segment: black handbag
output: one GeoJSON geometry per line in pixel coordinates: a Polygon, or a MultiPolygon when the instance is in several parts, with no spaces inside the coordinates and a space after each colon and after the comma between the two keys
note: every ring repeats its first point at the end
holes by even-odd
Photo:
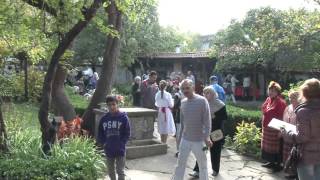
{"type": "Polygon", "coordinates": [[[301,146],[300,146],[296,144],[292,147],[292,148],[288,157],[284,164],[284,172],[288,173],[289,174],[297,174],[297,166],[299,161],[301,157],[301,146]]]}

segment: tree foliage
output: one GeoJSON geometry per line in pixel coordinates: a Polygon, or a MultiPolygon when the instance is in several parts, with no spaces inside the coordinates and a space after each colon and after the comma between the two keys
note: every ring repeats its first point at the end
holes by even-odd
{"type": "MultiPolygon", "coordinates": [[[[159,23],[157,11],[157,1],[153,0],[141,0],[138,2],[136,1],[132,4],[127,4],[126,8],[127,16],[125,16],[123,21],[124,27],[121,33],[121,42],[120,65],[126,67],[130,67],[135,61],[139,55],[146,55],[161,52],[174,52],[177,45],[181,45],[181,52],[193,52],[199,50],[201,45],[200,38],[200,34],[190,33],[192,32],[184,33],[173,27],[161,27],[159,23]]],[[[73,50],[75,51],[74,64],[88,63],[95,64],[101,63],[98,61],[104,55],[102,50],[105,46],[106,34],[103,29],[100,28],[101,23],[99,19],[104,15],[103,12],[98,12],[98,14],[94,21],[90,23],[88,28],[81,33],[74,44],[73,50]]]]}
{"type": "Polygon", "coordinates": [[[15,56],[21,52],[26,52],[30,64],[35,64],[43,60],[47,59],[53,47],[53,43],[57,42],[55,38],[51,38],[47,36],[45,32],[50,33],[50,28],[49,24],[52,24],[52,20],[50,18],[46,18],[45,14],[41,11],[35,8],[33,8],[26,3],[19,0],[13,0],[11,1],[5,0],[0,2],[0,50],[3,57],[11,56],[15,56]]]}
{"type": "Polygon", "coordinates": [[[308,11],[304,9],[296,10],[289,10],[285,11],[277,10],[268,7],[266,8],[254,9],[249,11],[243,21],[232,21],[230,25],[225,29],[217,33],[215,37],[213,49],[210,51],[212,56],[221,57],[217,66],[219,70],[226,71],[237,69],[252,69],[252,67],[283,68],[287,70],[319,67],[319,41],[320,35],[320,12],[316,10],[312,11],[308,11]]]}

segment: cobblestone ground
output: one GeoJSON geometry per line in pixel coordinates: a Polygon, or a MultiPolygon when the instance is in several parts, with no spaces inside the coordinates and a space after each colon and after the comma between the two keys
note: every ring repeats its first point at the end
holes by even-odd
{"type": "MultiPolygon", "coordinates": [[[[240,155],[232,151],[227,149],[223,149],[222,153],[221,166],[219,175],[215,177],[210,176],[210,179],[219,180],[280,180],[285,179],[283,173],[274,173],[267,169],[260,166],[262,163],[252,158],[240,155]]],[[[169,146],[168,153],[164,155],[155,156],[151,157],[143,158],[132,160],[128,160],[126,166],[126,172],[128,179],[133,180],[170,180],[174,171],[177,159],[174,155],[176,153],[175,138],[169,138],[168,142],[169,146]]],[[[187,166],[185,178],[183,179],[187,180],[192,179],[188,174],[191,173],[195,162],[195,159],[193,155],[190,155],[187,166]]],[[[211,169],[209,162],[209,169],[211,169]]],[[[159,136],[156,133],[155,136],[159,136]]],[[[210,175],[212,173],[209,171],[210,175]]]]}

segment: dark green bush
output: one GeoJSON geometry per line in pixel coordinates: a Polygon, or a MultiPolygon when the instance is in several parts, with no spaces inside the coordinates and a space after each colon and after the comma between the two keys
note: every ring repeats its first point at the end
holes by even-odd
{"type": "Polygon", "coordinates": [[[9,140],[10,154],[0,155],[0,179],[81,179],[85,180],[90,179],[96,179],[101,178],[105,175],[106,169],[102,152],[97,151],[93,140],[81,137],[77,137],[65,140],[62,145],[56,144],[52,147],[52,156],[45,156],[40,149],[41,145],[40,132],[27,129],[11,134],[9,140]]]}
{"type": "Polygon", "coordinates": [[[125,96],[127,95],[131,95],[131,84],[117,84],[119,85],[115,85],[114,87],[118,93],[125,96]]]}
{"type": "Polygon", "coordinates": [[[240,107],[238,107],[231,105],[228,104],[227,106],[228,120],[224,122],[224,126],[225,134],[232,137],[235,135],[236,128],[238,124],[239,124],[243,121],[249,123],[254,122],[257,127],[261,127],[261,122],[262,114],[260,110],[245,109],[240,107]]]}

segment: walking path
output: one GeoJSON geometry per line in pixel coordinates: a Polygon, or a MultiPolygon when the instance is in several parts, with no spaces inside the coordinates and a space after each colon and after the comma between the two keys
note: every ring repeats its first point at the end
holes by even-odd
{"type": "MultiPolygon", "coordinates": [[[[210,176],[210,180],[276,180],[280,180],[285,179],[283,173],[273,173],[269,170],[260,166],[262,163],[252,158],[240,155],[232,151],[227,149],[223,149],[222,153],[221,166],[219,175],[215,177],[210,176]]],[[[126,164],[126,173],[130,180],[170,180],[172,176],[176,164],[177,158],[175,158],[176,149],[175,140],[174,138],[169,138],[168,141],[169,146],[168,153],[164,155],[150,157],[131,160],[128,160],[126,164]]],[[[193,155],[190,155],[187,166],[185,178],[183,179],[187,180],[192,179],[188,174],[192,172],[192,169],[195,163],[195,159],[193,155]]],[[[208,162],[210,171],[211,170],[211,166],[209,162],[208,162]]],[[[211,158],[208,156],[208,160],[211,158]]],[[[211,171],[208,172],[211,174],[211,171]]]]}

